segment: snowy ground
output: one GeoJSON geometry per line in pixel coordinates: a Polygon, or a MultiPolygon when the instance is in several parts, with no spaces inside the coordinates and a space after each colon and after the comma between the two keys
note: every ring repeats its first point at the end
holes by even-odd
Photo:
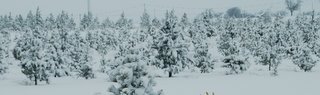
{"type": "MultiPolygon", "coordinates": [[[[320,93],[319,89],[320,85],[320,70],[318,65],[313,72],[305,72],[297,71],[295,67],[286,65],[286,66],[283,65],[280,69],[279,76],[271,76],[267,70],[266,72],[266,67],[256,67],[250,70],[243,74],[237,75],[224,75],[225,70],[221,68],[216,70],[212,73],[207,74],[193,73],[184,72],[177,75],[173,78],[156,78],[157,84],[156,89],[163,89],[166,95],[204,95],[205,92],[215,93],[215,95],[319,95],[320,93]]],[[[111,83],[106,81],[106,76],[101,74],[100,73],[96,79],[87,80],[79,78],[70,77],[60,78],[55,78],[51,80],[51,84],[47,85],[43,83],[37,86],[31,85],[25,85],[27,82],[27,78],[18,71],[10,70],[10,72],[0,79],[0,89],[1,95],[108,95],[107,91],[107,87],[111,85],[111,83]]],[[[13,69],[18,69],[17,66],[12,66],[13,69]]]]}
{"type": "Polygon", "coordinates": [[[281,72],[282,75],[277,77],[269,76],[268,73],[262,74],[255,74],[233,75],[225,76],[213,74],[193,74],[186,76],[179,76],[175,78],[163,78],[157,79],[158,87],[163,89],[167,95],[202,95],[206,92],[212,93],[213,91],[217,95],[319,95],[320,91],[318,90],[320,86],[320,81],[319,72],[313,72],[309,73],[299,72],[300,73],[292,72],[281,72]]]}

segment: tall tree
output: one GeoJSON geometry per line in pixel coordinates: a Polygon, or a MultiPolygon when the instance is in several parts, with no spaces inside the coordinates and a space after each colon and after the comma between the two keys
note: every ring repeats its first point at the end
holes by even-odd
{"type": "Polygon", "coordinates": [[[299,10],[301,6],[302,1],[300,0],[285,0],[286,8],[290,11],[291,17],[293,14],[293,12],[299,10]]]}
{"type": "Polygon", "coordinates": [[[146,9],[144,9],[144,11],[141,17],[140,16],[141,22],[140,23],[140,27],[147,29],[148,29],[152,26],[151,25],[150,15],[148,14],[146,9]]]}
{"type": "Polygon", "coordinates": [[[89,45],[85,39],[79,34],[81,34],[80,31],[75,31],[75,33],[70,37],[69,41],[71,45],[70,51],[69,54],[70,57],[72,62],[69,64],[72,72],[73,71],[78,72],[78,74],[80,77],[84,77],[85,79],[94,78],[94,75],[92,71],[91,64],[89,62],[91,58],[90,59],[89,52],[89,45]]]}
{"type": "Polygon", "coordinates": [[[9,37],[9,33],[3,30],[1,30],[0,33],[0,45],[1,43],[0,48],[0,75],[5,73],[8,68],[7,65],[9,64],[7,60],[9,57],[9,44],[10,40],[9,37]]]}
{"type": "Polygon", "coordinates": [[[110,81],[115,82],[120,85],[118,86],[114,86],[114,85],[109,88],[109,91],[116,95],[126,94],[127,95],[161,95],[161,92],[156,92],[152,89],[155,85],[155,81],[153,80],[153,76],[151,76],[148,72],[147,65],[149,62],[146,58],[148,57],[143,54],[146,52],[142,51],[147,47],[142,47],[139,45],[144,45],[135,37],[140,35],[135,34],[130,34],[129,38],[122,43],[124,44],[119,45],[118,52],[116,56],[114,61],[109,66],[113,69],[108,73],[110,80],[110,81]]]}
{"type": "Polygon", "coordinates": [[[25,50],[21,52],[21,63],[22,73],[26,75],[30,80],[34,81],[34,84],[37,85],[38,83],[38,81],[47,81],[45,82],[49,83],[49,77],[48,68],[49,68],[47,64],[46,65],[43,59],[44,54],[43,51],[44,51],[43,44],[44,46],[43,40],[43,36],[41,35],[39,30],[34,30],[32,31],[27,31],[27,34],[24,35],[22,39],[17,43],[19,43],[24,45],[23,50],[25,50]]]}
{"type": "Polygon", "coordinates": [[[161,31],[161,35],[158,40],[159,40],[158,44],[157,45],[158,54],[157,57],[162,65],[161,69],[162,68],[166,69],[169,75],[169,77],[172,77],[172,75],[177,73],[186,66],[183,64],[187,64],[187,60],[188,58],[186,57],[188,49],[187,50],[188,45],[185,43],[185,39],[182,32],[181,31],[178,26],[178,19],[176,15],[174,14],[174,10],[173,10],[169,12],[167,10],[166,15],[164,20],[164,24],[160,30],[161,31]]]}

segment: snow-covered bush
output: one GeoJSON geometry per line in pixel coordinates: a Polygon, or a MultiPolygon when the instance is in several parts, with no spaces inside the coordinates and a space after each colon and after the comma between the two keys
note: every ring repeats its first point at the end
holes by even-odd
{"type": "Polygon", "coordinates": [[[204,44],[199,44],[197,45],[195,51],[196,49],[196,53],[194,57],[195,57],[195,66],[199,68],[200,68],[200,72],[203,73],[209,73],[213,68],[214,70],[214,65],[211,60],[210,55],[208,52],[208,45],[205,43],[206,44],[202,43],[204,44]]]}
{"type": "Polygon", "coordinates": [[[155,92],[152,88],[154,85],[155,87],[155,82],[152,77],[147,75],[147,71],[146,65],[142,65],[145,63],[131,63],[127,64],[123,64],[125,65],[119,67],[112,71],[111,71],[109,76],[111,81],[115,82],[119,84],[119,87],[112,85],[108,90],[116,95],[162,95],[158,92],[155,92]]]}
{"type": "Polygon", "coordinates": [[[249,66],[247,59],[248,58],[234,56],[230,56],[230,57],[224,59],[223,61],[225,64],[224,63],[223,67],[228,68],[230,68],[230,71],[227,72],[227,75],[232,74],[238,74],[243,72],[247,70],[249,66]]]}
{"type": "Polygon", "coordinates": [[[316,57],[314,54],[313,56],[309,53],[311,52],[305,51],[301,51],[301,53],[294,56],[293,59],[293,63],[297,65],[297,67],[298,65],[300,69],[306,72],[308,71],[312,71],[310,70],[315,66],[318,61],[317,59],[316,61],[316,57]]]}
{"type": "Polygon", "coordinates": [[[92,68],[87,65],[85,65],[81,67],[79,71],[78,76],[83,77],[86,79],[93,78],[94,78],[94,74],[92,68]]]}

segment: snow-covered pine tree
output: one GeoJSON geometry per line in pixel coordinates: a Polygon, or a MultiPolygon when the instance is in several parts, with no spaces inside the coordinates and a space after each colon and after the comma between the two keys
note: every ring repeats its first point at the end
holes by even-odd
{"type": "Polygon", "coordinates": [[[45,53],[43,58],[46,64],[49,65],[50,69],[50,73],[55,77],[60,77],[69,75],[70,71],[69,73],[66,62],[65,64],[63,60],[64,59],[62,55],[61,49],[60,39],[59,31],[55,30],[46,30],[48,31],[46,36],[45,39],[44,51],[45,53]]]}
{"type": "Polygon", "coordinates": [[[104,20],[103,20],[101,24],[101,29],[105,29],[114,28],[114,22],[112,21],[108,18],[104,20]]]}
{"type": "Polygon", "coordinates": [[[40,29],[44,27],[44,21],[41,14],[40,8],[38,7],[36,11],[36,13],[34,18],[34,22],[35,26],[32,26],[31,30],[32,29],[40,28],[40,29]]]}
{"type": "Polygon", "coordinates": [[[15,24],[15,29],[13,30],[18,31],[23,31],[24,27],[25,27],[25,23],[24,19],[20,13],[18,16],[16,16],[14,23],[15,23],[14,26],[15,24]]]}
{"type": "Polygon", "coordinates": [[[80,31],[75,31],[75,33],[70,37],[69,42],[71,43],[70,52],[69,50],[69,55],[71,59],[72,62],[69,64],[71,69],[71,71],[77,72],[78,76],[83,77],[86,79],[93,78],[94,78],[94,73],[93,75],[91,64],[89,62],[91,58],[90,59],[89,52],[89,45],[82,35],[81,34],[80,31]]]}
{"type": "Polygon", "coordinates": [[[98,28],[99,25],[98,18],[93,16],[91,12],[88,12],[88,14],[84,14],[83,17],[82,19],[81,17],[80,25],[80,29],[85,30],[86,29],[90,29],[91,30],[97,28],[98,28]]]}
{"type": "MultiPolygon", "coordinates": [[[[41,31],[42,33],[37,34],[43,36],[43,34],[44,34],[42,30],[43,30],[43,24],[41,15],[39,7],[38,6],[36,13],[36,15],[33,15],[32,11],[29,11],[29,12],[25,21],[26,26],[26,30],[24,31],[30,31],[35,32],[33,31],[39,32],[41,31]]],[[[15,59],[17,59],[21,61],[21,55],[22,57],[21,53],[23,52],[27,52],[26,51],[28,47],[24,45],[24,42],[18,41],[16,46],[13,51],[13,56],[14,54],[15,59]]]]}
{"type": "Polygon", "coordinates": [[[314,26],[312,25],[313,24],[308,22],[312,20],[302,16],[298,16],[295,21],[295,23],[294,25],[298,26],[296,30],[294,27],[295,34],[293,37],[295,36],[296,41],[297,40],[294,45],[293,56],[292,55],[293,61],[293,63],[297,65],[302,70],[306,72],[311,70],[315,65],[318,61],[319,58],[316,55],[316,50],[320,49],[319,48],[319,44],[317,42],[319,39],[319,35],[315,29],[314,31],[314,26]]]}
{"type": "Polygon", "coordinates": [[[297,47],[295,54],[293,57],[293,63],[297,65],[297,67],[298,65],[300,69],[306,72],[311,71],[311,70],[316,64],[318,62],[317,58],[318,57],[313,54],[312,53],[310,49],[306,47],[300,46],[301,47],[297,47]]]}
{"type": "Polygon", "coordinates": [[[148,30],[151,26],[151,22],[150,15],[148,14],[146,9],[144,9],[144,11],[141,17],[139,18],[141,19],[140,26],[142,29],[147,29],[148,30]]]}
{"type": "Polygon", "coordinates": [[[76,26],[76,23],[75,23],[73,18],[68,14],[64,11],[63,11],[56,17],[55,21],[56,25],[56,28],[60,31],[66,31],[75,30],[76,26]]]}
{"type": "Polygon", "coordinates": [[[110,80],[110,81],[118,83],[116,84],[118,85],[113,85],[109,88],[109,92],[113,93],[115,95],[161,95],[161,92],[156,92],[153,90],[153,86],[155,86],[155,82],[152,77],[148,73],[147,67],[148,61],[144,59],[147,56],[144,56],[142,51],[144,47],[139,46],[138,39],[134,38],[135,34],[129,34],[132,36],[122,44],[119,47],[119,51],[113,62],[110,66],[112,66],[112,70],[108,73],[110,80]]]}
{"type": "Polygon", "coordinates": [[[45,19],[44,24],[44,28],[46,28],[46,30],[51,30],[55,29],[56,24],[55,21],[55,16],[54,18],[53,14],[51,14],[45,19]]]}
{"type": "Polygon", "coordinates": [[[17,43],[17,44],[13,53],[15,57],[16,58],[21,61],[21,63],[22,73],[26,75],[30,80],[34,81],[35,85],[37,85],[39,80],[40,81],[45,81],[49,84],[49,72],[50,68],[49,65],[44,62],[44,57],[45,51],[44,47],[45,43],[44,42],[44,38],[46,34],[45,30],[43,28],[43,22],[39,8],[37,8],[36,15],[32,15],[31,12],[29,14],[26,21],[27,21],[29,29],[27,29],[25,34],[23,36],[17,43]]]}
{"type": "Polygon", "coordinates": [[[157,40],[160,40],[157,43],[156,49],[158,50],[158,55],[155,57],[158,58],[160,60],[161,68],[162,68],[169,73],[169,77],[172,77],[172,75],[177,73],[181,71],[186,65],[188,60],[188,57],[186,56],[188,52],[188,45],[186,41],[187,37],[186,37],[178,26],[178,19],[176,15],[174,14],[174,10],[173,10],[169,12],[167,10],[166,15],[164,20],[164,24],[160,30],[161,32],[161,34],[157,40]]]}
{"type": "Polygon", "coordinates": [[[26,75],[30,80],[34,81],[35,85],[39,84],[38,83],[38,81],[46,81],[47,84],[49,84],[49,72],[50,68],[48,64],[45,64],[44,59],[44,47],[45,43],[44,42],[45,32],[43,29],[43,22],[39,7],[38,7],[35,15],[33,17],[31,13],[30,15],[29,22],[30,26],[29,26],[31,30],[26,32],[26,33],[23,37],[18,43],[18,50],[20,54],[19,54],[21,58],[20,60],[21,62],[22,73],[26,75]],[[23,45],[20,48],[19,46],[23,45]]]}
{"type": "Polygon", "coordinates": [[[184,13],[180,21],[179,25],[182,29],[183,30],[187,30],[191,25],[191,24],[188,17],[186,13],[184,13]]]}
{"type": "Polygon", "coordinates": [[[100,43],[100,38],[101,40],[100,36],[100,32],[98,31],[88,31],[87,36],[86,34],[86,39],[90,47],[97,50],[98,46],[100,43]]]}
{"type": "Polygon", "coordinates": [[[33,26],[35,25],[34,21],[35,17],[33,13],[31,12],[33,11],[29,11],[29,14],[28,12],[27,16],[25,20],[26,27],[30,29],[35,28],[33,26]]]}
{"type": "Polygon", "coordinates": [[[205,31],[208,37],[216,36],[217,34],[215,28],[213,26],[214,23],[213,22],[214,14],[212,10],[208,9],[209,10],[204,10],[206,11],[202,12],[198,19],[202,22],[201,25],[202,23],[201,27],[203,31],[205,31]]]}
{"type": "Polygon", "coordinates": [[[0,17],[1,22],[0,25],[0,29],[4,29],[15,30],[14,20],[11,14],[7,15],[5,15],[0,17]]]}
{"type": "Polygon", "coordinates": [[[249,65],[246,55],[241,55],[241,53],[243,49],[244,48],[240,46],[241,42],[240,31],[238,27],[237,28],[237,23],[236,19],[228,19],[225,23],[225,31],[222,32],[218,41],[219,45],[218,48],[219,50],[225,58],[222,62],[227,63],[222,67],[230,68],[230,71],[227,72],[227,74],[238,74],[243,72],[246,71],[249,65]]]}
{"type": "Polygon", "coordinates": [[[206,33],[208,31],[204,30],[203,25],[204,25],[202,21],[200,19],[196,18],[193,22],[190,29],[188,29],[186,34],[189,34],[192,39],[192,43],[194,47],[194,51],[193,60],[194,61],[193,65],[199,68],[200,68],[201,73],[207,73],[211,70],[212,70],[214,65],[211,60],[210,55],[208,52],[208,46],[207,39],[209,38],[206,33]]]}
{"type": "Polygon", "coordinates": [[[194,44],[196,45],[195,48],[195,52],[196,54],[194,55],[195,59],[195,63],[196,61],[195,65],[200,68],[200,72],[203,73],[209,73],[213,68],[214,70],[214,65],[211,60],[210,55],[208,52],[208,44],[203,42],[202,43],[194,44]]]}
{"type": "Polygon", "coordinates": [[[154,17],[151,22],[151,25],[156,28],[160,28],[161,27],[161,23],[158,18],[154,17]]]}
{"type": "Polygon", "coordinates": [[[257,57],[256,61],[259,62],[256,64],[260,64],[268,66],[268,70],[271,71],[271,56],[273,59],[273,55],[269,55],[271,54],[267,52],[270,51],[267,49],[270,49],[266,43],[268,42],[267,39],[269,39],[267,35],[269,35],[269,31],[271,31],[271,26],[272,28],[273,23],[262,23],[264,19],[259,19],[254,21],[254,26],[252,30],[254,32],[251,34],[249,34],[253,36],[249,39],[251,40],[251,45],[249,42],[248,49],[251,50],[251,54],[255,57],[257,57]]]}
{"type": "Polygon", "coordinates": [[[0,33],[0,45],[1,43],[0,48],[0,75],[6,73],[6,71],[8,68],[9,62],[5,60],[9,58],[9,44],[10,40],[9,37],[10,37],[8,32],[4,30],[1,30],[0,33]]]}
{"type": "Polygon", "coordinates": [[[265,63],[264,64],[269,66],[269,70],[273,71],[270,73],[273,75],[278,75],[278,66],[280,63],[281,59],[285,58],[286,57],[285,50],[287,42],[286,43],[285,39],[290,36],[285,35],[289,32],[282,31],[284,30],[284,25],[282,21],[279,20],[272,23],[271,26],[266,28],[267,33],[263,34],[262,41],[263,45],[262,43],[263,50],[262,57],[264,57],[265,61],[268,61],[265,63]]]}
{"type": "Polygon", "coordinates": [[[48,65],[46,64],[45,63],[43,59],[44,49],[43,37],[40,33],[40,29],[36,29],[32,31],[27,31],[26,33],[20,41],[19,39],[18,46],[17,44],[18,48],[19,49],[23,51],[20,51],[22,73],[26,75],[32,82],[33,80],[36,86],[38,83],[38,81],[46,81],[46,83],[49,83],[49,78],[48,65]],[[23,45],[23,47],[19,47],[20,45],[23,45]]]}
{"type": "Polygon", "coordinates": [[[116,29],[123,30],[132,29],[133,27],[133,23],[131,19],[126,18],[124,12],[120,15],[120,18],[116,21],[115,25],[116,29]]]}

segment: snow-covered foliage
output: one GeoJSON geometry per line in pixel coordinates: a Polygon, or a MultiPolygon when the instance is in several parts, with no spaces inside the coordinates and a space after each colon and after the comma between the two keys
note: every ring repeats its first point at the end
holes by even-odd
{"type": "Polygon", "coordinates": [[[227,22],[225,25],[225,30],[221,33],[219,42],[220,46],[218,47],[221,53],[226,57],[223,61],[225,63],[224,67],[229,68],[232,70],[229,72],[227,72],[227,74],[231,74],[235,73],[237,74],[247,70],[249,63],[245,60],[247,60],[247,55],[245,47],[244,49],[245,43],[244,38],[242,33],[244,33],[241,29],[240,25],[236,26],[235,24],[241,24],[236,22],[239,22],[237,21],[233,22],[231,21],[227,21],[227,22]]]}
{"type": "Polygon", "coordinates": [[[44,57],[45,52],[43,47],[44,45],[43,41],[43,37],[40,35],[40,31],[36,30],[32,31],[27,31],[25,35],[23,37],[18,43],[24,45],[25,48],[21,48],[25,51],[21,52],[21,61],[22,73],[26,75],[30,80],[34,81],[35,85],[39,84],[38,83],[38,81],[47,81],[45,82],[49,83],[49,64],[44,64],[46,63],[44,57]]]}
{"type": "Polygon", "coordinates": [[[200,44],[196,44],[195,48],[196,52],[195,50],[196,53],[194,57],[195,57],[195,66],[200,68],[201,73],[209,73],[213,68],[214,70],[214,65],[211,59],[211,57],[209,53],[208,52],[208,44],[206,43],[202,43],[200,44]]]}
{"type": "Polygon", "coordinates": [[[148,74],[147,64],[151,64],[149,63],[150,61],[146,58],[149,56],[145,56],[144,52],[143,51],[148,47],[139,46],[142,44],[134,37],[137,37],[137,34],[129,34],[131,35],[129,39],[125,40],[122,44],[120,44],[118,52],[113,62],[109,65],[112,69],[112,70],[108,72],[110,80],[110,81],[115,82],[119,85],[114,85],[109,88],[109,91],[113,93],[115,95],[161,95],[161,92],[155,92],[151,87],[155,86],[155,82],[152,77],[152,76],[148,74]]]}
{"type": "Polygon", "coordinates": [[[158,53],[159,54],[155,57],[159,60],[160,68],[164,69],[169,73],[169,77],[172,77],[173,74],[177,74],[179,72],[188,65],[189,61],[190,61],[187,55],[189,51],[188,47],[190,46],[191,41],[189,40],[190,38],[188,35],[187,31],[182,31],[182,30],[178,25],[178,19],[176,15],[174,14],[174,10],[171,11],[167,11],[166,14],[164,21],[164,25],[161,27],[159,32],[157,36],[157,40],[155,48],[157,49],[158,53]]]}
{"type": "Polygon", "coordinates": [[[70,39],[69,37],[69,41],[71,45],[72,46],[68,49],[70,50],[68,55],[70,56],[71,61],[72,62],[68,64],[70,67],[71,71],[79,72],[79,74],[78,75],[87,79],[89,78],[93,78],[94,76],[92,71],[91,64],[89,62],[91,58],[90,59],[89,52],[89,45],[85,39],[80,33],[80,31],[75,31],[75,33],[71,35],[70,39]]]}
{"type": "Polygon", "coordinates": [[[87,29],[91,30],[94,29],[98,28],[98,23],[99,25],[98,20],[98,19],[92,16],[94,15],[90,12],[87,13],[89,14],[84,14],[81,20],[80,25],[80,29],[84,30],[87,29]]]}
{"type": "Polygon", "coordinates": [[[8,68],[9,62],[7,60],[9,57],[9,46],[10,40],[9,36],[10,36],[8,32],[4,30],[3,30],[1,31],[0,32],[0,45],[1,43],[0,48],[0,75],[5,73],[8,68]]]}

